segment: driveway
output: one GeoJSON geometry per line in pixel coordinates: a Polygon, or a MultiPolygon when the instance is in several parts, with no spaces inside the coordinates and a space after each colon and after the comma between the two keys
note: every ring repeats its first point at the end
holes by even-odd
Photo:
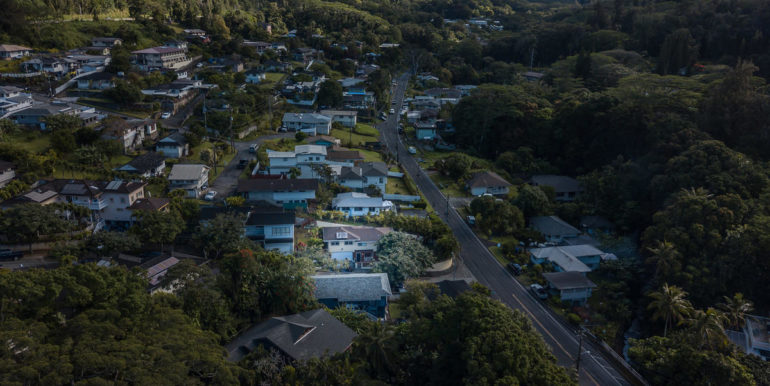
{"type": "Polygon", "coordinates": [[[209,190],[213,190],[217,192],[217,200],[222,200],[230,195],[235,191],[239,177],[244,169],[238,169],[238,164],[241,159],[254,159],[257,155],[249,153],[249,149],[252,144],[262,144],[264,141],[279,138],[293,138],[295,133],[280,133],[278,134],[273,134],[260,137],[255,140],[247,142],[235,142],[234,144],[237,154],[225,168],[225,169],[217,178],[214,182],[209,185],[209,190]]]}

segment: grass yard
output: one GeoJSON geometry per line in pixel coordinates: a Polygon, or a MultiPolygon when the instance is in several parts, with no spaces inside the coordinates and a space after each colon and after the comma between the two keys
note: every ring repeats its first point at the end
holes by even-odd
{"type": "Polygon", "coordinates": [[[348,128],[342,130],[338,129],[331,129],[331,135],[336,138],[340,139],[342,147],[358,147],[362,146],[366,142],[373,142],[378,141],[377,136],[363,135],[359,134],[354,131],[351,134],[350,129],[346,129],[348,128]]]}
{"type": "MultiPolygon", "coordinates": [[[[212,165],[209,178],[212,183],[222,172],[227,164],[234,158],[237,152],[232,152],[223,154],[222,158],[217,160],[217,164],[216,173],[212,165]]],[[[195,147],[191,149],[191,155],[186,159],[193,162],[198,162],[203,163],[200,158],[201,151],[211,149],[213,145],[211,142],[206,141],[195,147]]]]}
{"type": "Polygon", "coordinates": [[[408,188],[402,178],[389,177],[387,181],[386,189],[385,193],[390,194],[396,194],[411,195],[413,194],[408,188]]]}
{"type": "Polygon", "coordinates": [[[464,197],[468,196],[468,192],[464,190],[460,183],[454,180],[449,177],[436,172],[430,175],[431,180],[434,182],[445,195],[449,195],[451,197],[464,197]]]}
{"type": "Polygon", "coordinates": [[[374,127],[370,125],[362,123],[357,123],[356,127],[354,129],[354,133],[355,133],[366,136],[378,137],[379,135],[379,131],[374,127]]]}
{"type": "Polygon", "coordinates": [[[107,161],[105,165],[109,168],[112,169],[123,165],[131,161],[134,157],[133,157],[126,155],[121,155],[113,157],[111,159],[107,161]]]}
{"type": "Polygon", "coordinates": [[[382,154],[378,152],[370,150],[362,149],[355,149],[358,150],[364,157],[364,161],[369,162],[383,162],[382,154]]]}
{"type": "Polygon", "coordinates": [[[50,137],[48,133],[42,133],[36,130],[5,136],[1,142],[11,143],[23,149],[36,154],[44,153],[50,146],[50,137]]]}

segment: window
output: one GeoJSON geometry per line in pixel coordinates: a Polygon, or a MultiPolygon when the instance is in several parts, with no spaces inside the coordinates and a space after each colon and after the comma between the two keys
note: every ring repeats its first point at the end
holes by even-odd
{"type": "Polygon", "coordinates": [[[353,245],[353,241],[346,241],[345,240],[344,245],[353,245]]]}
{"type": "Polygon", "coordinates": [[[379,179],[379,183],[383,183],[383,179],[381,176],[379,179]]]}
{"type": "Polygon", "coordinates": [[[373,207],[370,207],[369,210],[371,212],[375,212],[377,208],[373,207]]]}
{"type": "Polygon", "coordinates": [[[337,246],[339,245],[339,241],[333,241],[329,243],[333,246],[337,246]]]}
{"type": "Polygon", "coordinates": [[[361,207],[357,207],[353,209],[356,211],[362,211],[362,208],[361,207]]]}
{"type": "Polygon", "coordinates": [[[272,235],[275,236],[284,236],[288,235],[292,232],[291,231],[290,227],[273,227],[272,230],[272,235]]]}
{"type": "Polygon", "coordinates": [[[356,244],[359,246],[366,246],[366,243],[364,242],[360,242],[356,244]]]}

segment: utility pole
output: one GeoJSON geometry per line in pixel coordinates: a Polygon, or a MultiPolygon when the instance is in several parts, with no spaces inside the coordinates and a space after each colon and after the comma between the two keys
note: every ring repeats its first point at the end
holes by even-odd
{"type": "Polygon", "coordinates": [[[449,210],[450,202],[449,198],[450,198],[449,194],[447,194],[446,197],[446,211],[445,215],[447,218],[448,219],[449,210]]]}
{"type": "Polygon", "coordinates": [[[576,368],[578,376],[579,377],[580,370],[580,366],[582,350],[583,335],[584,335],[583,327],[581,325],[578,335],[579,339],[579,343],[577,356],[576,363],[576,368]]]}

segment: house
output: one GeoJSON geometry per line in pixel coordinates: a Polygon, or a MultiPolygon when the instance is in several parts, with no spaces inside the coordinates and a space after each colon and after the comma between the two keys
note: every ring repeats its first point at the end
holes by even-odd
{"type": "Polygon", "coordinates": [[[181,158],[187,156],[189,153],[189,144],[183,133],[176,132],[160,140],[156,145],[156,151],[170,158],[181,158]]]}
{"type": "Polygon", "coordinates": [[[311,60],[321,59],[323,55],[323,51],[308,47],[301,47],[296,49],[295,49],[292,55],[293,60],[303,62],[306,66],[311,60]]]}
{"type": "Polygon", "coordinates": [[[597,287],[594,283],[583,274],[578,272],[552,272],[542,274],[548,285],[549,291],[559,296],[560,301],[565,302],[569,302],[575,305],[584,305],[590,297],[593,289],[597,287]]]}
{"type": "Polygon", "coordinates": [[[435,120],[421,120],[414,123],[413,125],[415,129],[416,137],[419,140],[434,140],[437,136],[437,126],[435,120]]]}
{"type": "Polygon", "coordinates": [[[537,82],[541,80],[545,75],[545,74],[539,72],[527,71],[522,74],[522,75],[527,81],[532,82],[537,82]]]}
{"type": "Polygon", "coordinates": [[[85,89],[102,90],[115,87],[115,75],[107,72],[97,72],[82,76],[77,79],[77,88],[83,90],[85,89]]]}
{"type": "Polygon", "coordinates": [[[102,71],[111,61],[111,56],[107,55],[72,54],[63,59],[65,62],[69,63],[70,71],[78,70],[79,73],[97,71],[102,71]]]}
{"type": "Polygon", "coordinates": [[[153,293],[161,291],[164,292],[169,292],[168,290],[164,290],[162,280],[167,273],[169,269],[178,264],[180,260],[173,256],[160,255],[143,263],[139,267],[146,271],[146,276],[149,282],[149,292],[153,293]]]}
{"type": "Polygon", "coordinates": [[[338,178],[339,185],[345,186],[357,191],[362,191],[372,185],[376,186],[382,194],[386,189],[388,174],[387,165],[381,162],[369,162],[363,163],[359,166],[347,167],[343,167],[338,178]]]}
{"type": "Polygon", "coordinates": [[[127,208],[132,212],[132,217],[136,218],[138,213],[143,212],[165,212],[169,211],[170,199],[168,198],[154,198],[149,197],[145,198],[136,199],[133,204],[127,208]]]}
{"type": "Polygon", "coordinates": [[[559,243],[564,241],[564,239],[575,238],[579,236],[581,232],[576,228],[567,223],[557,216],[539,216],[530,218],[530,228],[538,231],[544,235],[547,242],[559,243]]]}
{"type": "Polygon", "coordinates": [[[95,108],[67,104],[62,102],[56,102],[52,103],[47,103],[33,104],[26,108],[16,110],[6,117],[18,124],[38,128],[42,130],[46,130],[46,118],[50,116],[61,114],[67,114],[80,117],[84,124],[90,124],[99,120],[103,115],[96,113],[95,108]]]}
{"type": "Polygon", "coordinates": [[[319,302],[332,309],[342,306],[352,309],[365,311],[378,318],[385,318],[389,298],[392,294],[388,277],[386,273],[355,273],[350,274],[316,275],[311,277],[314,281],[316,286],[315,295],[319,302]]]}
{"type": "Polygon", "coordinates": [[[245,225],[245,236],[250,239],[259,242],[265,250],[277,250],[283,253],[288,254],[293,253],[294,249],[294,236],[295,212],[274,212],[262,210],[256,210],[249,213],[245,225]]]}
{"type": "Polygon", "coordinates": [[[375,101],[375,97],[373,91],[367,91],[363,89],[351,89],[343,92],[343,107],[347,109],[358,110],[363,110],[373,106],[375,101]]]}
{"type": "Polygon", "coordinates": [[[114,37],[95,37],[91,39],[91,47],[107,47],[111,48],[122,44],[122,39],[114,37]]]}
{"type": "Polygon", "coordinates": [[[332,201],[332,209],[343,212],[348,217],[354,216],[377,215],[386,211],[391,211],[395,208],[394,204],[390,201],[385,200],[381,197],[370,197],[364,193],[350,192],[348,193],[339,193],[332,201]]]}
{"type": "Polygon", "coordinates": [[[606,253],[590,245],[572,245],[568,246],[560,246],[529,249],[530,259],[534,264],[542,264],[546,262],[552,263],[557,271],[578,272],[589,272],[598,268],[606,253]]]}
{"type": "Polygon", "coordinates": [[[354,78],[347,78],[339,79],[338,81],[341,85],[343,89],[347,89],[361,84],[365,82],[365,79],[359,78],[354,78]]]}
{"type": "Polygon", "coordinates": [[[102,199],[107,203],[106,207],[102,210],[101,217],[105,220],[105,224],[109,229],[116,230],[120,230],[127,229],[133,222],[133,216],[134,212],[129,209],[137,199],[145,198],[144,188],[147,184],[143,182],[139,182],[115,180],[108,183],[102,187],[102,199]]]}
{"type": "Polygon", "coordinates": [[[478,87],[479,86],[473,85],[454,85],[453,88],[461,92],[461,97],[468,96],[470,95],[472,91],[478,87]]]}
{"type": "Polygon", "coordinates": [[[10,92],[3,92],[6,96],[0,97],[0,119],[7,117],[16,112],[29,108],[33,106],[34,101],[31,95],[14,92],[8,91],[10,92]]]}
{"type": "Polygon", "coordinates": [[[295,314],[272,318],[251,327],[237,336],[230,342],[224,346],[230,362],[238,362],[261,346],[266,350],[274,349],[278,351],[286,361],[300,361],[327,356],[343,352],[350,348],[357,334],[322,308],[295,314]]]}
{"type": "Polygon", "coordinates": [[[202,81],[198,80],[184,79],[176,79],[170,83],[158,85],[147,89],[142,89],[142,93],[145,95],[166,97],[171,98],[183,98],[191,94],[194,94],[196,90],[202,86],[202,81]]]}
{"type": "Polygon", "coordinates": [[[573,178],[567,176],[551,175],[536,175],[531,177],[530,184],[534,186],[547,186],[554,189],[556,201],[570,202],[576,200],[582,191],[579,181],[573,178]]]}
{"type": "Polygon", "coordinates": [[[437,100],[442,104],[449,103],[453,104],[457,104],[462,96],[462,92],[459,90],[451,88],[433,88],[424,91],[424,94],[437,100]]]}
{"type": "Polygon", "coordinates": [[[304,140],[309,144],[323,146],[327,148],[327,160],[331,157],[329,148],[335,147],[340,145],[341,141],[337,138],[331,136],[321,135],[309,137],[304,140]]]}
{"type": "Polygon", "coordinates": [[[354,268],[365,269],[370,269],[377,260],[377,244],[383,236],[393,231],[393,228],[383,227],[351,226],[341,226],[337,227],[326,227],[322,228],[322,234],[324,244],[333,259],[338,260],[349,261],[354,268]]]}
{"type": "Polygon", "coordinates": [[[15,166],[12,162],[4,161],[0,160],[0,188],[5,186],[12,180],[16,177],[15,170],[15,166]]]}
{"type": "Polygon", "coordinates": [[[7,44],[0,44],[0,59],[7,60],[22,58],[22,57],[27,56],[31,53],[32,49],[27,47],[17,45],[7,44]]]}
{"type": "Polygon", "coordinates": [[[752,315],[744,315],[745,322],[742,331],[727,330],[726,332],[730,340],[740,348],[743,353],[756,355],[766,361],[770,360],[770,318],[752,315]]]}
{"type": "Polygon", "coordinates": [[[288,175],[293,171],[291,170],[297,168],[297,162],[296,155],[294,152],[286,151],[279,151],[267,150],[268,164],[268,174],[275,175],[288,175]]]}
{"type": "Polygon", "coordinates": [[[283,62],[272,60],[266,60],[260,64],[260,69],[266,72],[271,72],[286,73],[292,69],[292,65],[287,62],[283,62]]]}
{"type": "Polygon", "coordinates": [[[209,167],[201,164],[174,164],[168,177],[170,191],[177,189],[182,189],[187,193],[187,197],[193,198],[197,198],[202,194],[204,190],[203,186],[208,186],[208,181],[209,167]]]}
{"type": "Polygon", "coordinates": [[[512,185],[496,173],[489,171],[475,173],[470,180],[466,183],[466,187],[473,196],[480,196],[485,194],[500,195],[506,195],[509,191],[509,187],[512,185]]]}
{"type": "Polygon", "coordinates": [[[133,58],[133,64],[137,65],[141,70],[148,71],[154,69],[177,69],[189,65],[191,61],[187,54],[187,49],[178,47],[160,46],[132,52],[133,58]]]}
{"type": "Polygon", "coordinates": [[[283,128],[289,131],[300,131],[312,136],[319,134],[327,135],[330,134],[332,120],[327,116],[315,113],[284,113],[282,124],[283,128]]]}
{"type": "Polygon", "coordinates": [[[166,165],[165,160],[166,156],[160,153],[154,152],[147,152],[136,157],[126,164],[114,170],[135,174],[146,178],[164,175],[166,165]]]}
{"type": "Polygon", "coordinates": [[[31,59],[24,62],[21,65],[22,70],[29,73],[36,72],[42,72],[55,75],[55,76],[59,77],[64,75],[70,71],[70,65],[68,62],[55,57],[47,56],[31,59]]]}
{"type": "Polygon", "coordinates": [[[279,205],[289,209],[297,207],[307,207],[308,201],[316,199],[316,192],[319,186],[318,181],[313,179],[247,179],[238,181],[237,193],[241,194],[249,201],[265,201],[274,205],[279,205]]]}
{"type": "Polygon", "coordinates": [[[115,117],[111,119],[105,120],[102,130],[101,138],[107,140],[115,140],[121,144],[124,153],[132,152],[137,150],[142,147],[144,139],[152,139],[157,138],[158,134],[156,122],[152,120],[136,119],[123,119],[115,117]]]}
{"type": "Polygon", "coordinates": [[[588,215],[580,218],[580,228],[590,235],[594,235],[598,233],[610,233],[614,231],[615,225],[609,220],[604,217],[595,215],[588,215]]]}
{"type": "Polygon", "coordinates": [[[245,73],[246,77],[245,79],[246,83],[253,84],[257,84],[265,80],[266,78],[266,73],[258,69],[252,69],[246,72],[245,73]]]}
{"type": "Polygon", "coordinates": [[[332,122],[338,122],[344,126],[352,128],[356,126],[357,122],[357,111],[341,110],[321,110],[320,113],[325,116],[331,118],[332,122]]]}
{"type": "Polygon", "coordinates": [[[329,161],[344,163],[349,163],[353,164],[364,160],[364,156],[360,152],[356,150],[340,149],[334,150],[327,150],[327,154],[326,159],[329,161]]]}
{"type": "Polygon", "coordinates": [[[200,38],[206,36],[206,31],[201,29],[184,29],[183,32],[189,37],[196,37],[200,38]]]}

